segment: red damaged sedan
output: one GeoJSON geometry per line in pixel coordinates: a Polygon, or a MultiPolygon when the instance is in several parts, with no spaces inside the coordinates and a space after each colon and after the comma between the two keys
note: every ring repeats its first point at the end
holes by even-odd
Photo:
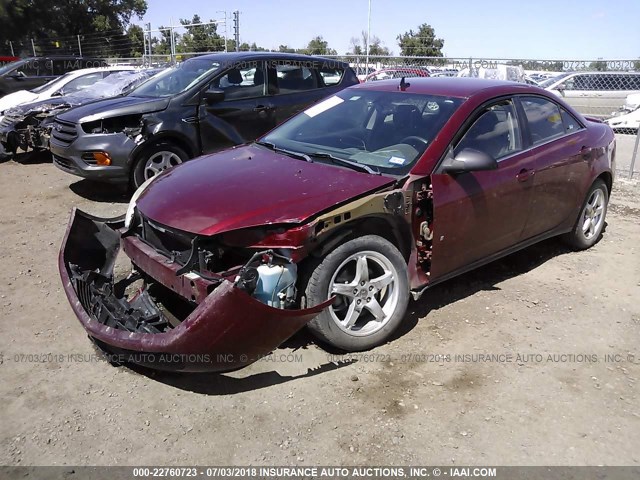
{"type": "Polygon", "coordinates": [[[105,351],[127,355],[130,361],[166,369],[223,371],[242,367],[267,354],[305,325],[324,343],[348,351],[368,349],[385,342],[403,320],[410,297],[417,299],[435,284],[542,240],[559,234],[576,250],[591,247],[601,236],[614,174],[615,140],[609,126],[581,115],[561,100],[539,88],[521,84],[474,79],[410,79],[368,83],[350,87],[300,113],[254,143],[195,159],[148,180],[133,196],[125,218],[102,219],[74,210],[59,257],[59,269],[71,306],[91,338],[105,351]],[[121,249],[132,262],[126,270],[115,260],[121,249]]]}

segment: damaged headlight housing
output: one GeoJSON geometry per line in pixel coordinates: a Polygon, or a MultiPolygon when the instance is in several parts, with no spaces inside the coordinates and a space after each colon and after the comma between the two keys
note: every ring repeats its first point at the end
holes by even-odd
{"type": "Polygon", "coordinates": [[[125,217],[125,228],[130,228],[135,212],[136,205],[138,199],[151,183],[155,179],[159,177],[159,175],[155,175],[145,181],[133,194],[129,203],[125,217]]]}
{"type": "Polygon", "coordinates": [[[139,132],[141,125],[142,114],[131,114],[133,115],[128,115],[85,122],[81,123],[81,126],[84,132],[88,134],[103,134],[118,133],[122,132],[127,134],[139,132]]]}

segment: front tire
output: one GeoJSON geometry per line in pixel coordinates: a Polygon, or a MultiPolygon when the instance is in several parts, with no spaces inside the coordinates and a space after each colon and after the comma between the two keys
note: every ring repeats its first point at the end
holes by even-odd
{"type": "Polygon", "coordinates": [[[134,167],[132,177],[132,185],[135,190],[147,180],[167,169],[182,163],[189,158],[188,154],[181,148],[170,143],[160,143],[144,150],[137,157],[134,167]]]}
{"type": "Polygon", "coordinates": [[[409,287],[406,262],[396,247],[385,239],[375,235],[367,235],[346,242],[332,251],[313,269],[305,288],[302,303],[308,307],[318,305],[333,295],[337,296],[334,304],[323,311],[308,325],[313,334],[319,339],[334,347],[347,351],[357,351],[372,348],[386,341],[403,320],[409,300],[409,287]]]}
{"type": "Polygon", "coordinates": [[[601,179],[597,179],[590,188],[588,192],[575,225],[573,231],[561,237],[568,245],[577,250],[583,250],[591,247],[598,241],[604,228],[609,196],[608,190],[606,185],[601,179]]]}

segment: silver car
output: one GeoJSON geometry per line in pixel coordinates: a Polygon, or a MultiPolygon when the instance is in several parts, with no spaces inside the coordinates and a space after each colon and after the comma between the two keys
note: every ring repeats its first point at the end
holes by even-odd
{"type": "Polygon", "coordinates": [[[561,97],[582,114],[603,118],[609,117],[613,111],[618,110],[624,103],[627,95],[634,93],[640,93],[640,72],[572,72],[563,74],[543,82],[541,86],[561,97]]]}

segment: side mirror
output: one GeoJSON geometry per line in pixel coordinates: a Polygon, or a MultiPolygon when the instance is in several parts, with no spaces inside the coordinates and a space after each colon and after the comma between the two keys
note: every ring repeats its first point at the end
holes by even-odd
{"type": "Polygon", "coordinates": [[[556,90],[562,94],[565,92],[566,88],[564,84],[559,84],[559,85],[555,87],[555,91],[556,90]]]}
{"type": "Polygon", "coordinates": [[[64,94],[65,93],[61,90],[57,90],[51,94],[52,97],[63,96],[64,94]]]}
{"type": "Polygon", "coordinates": [[[211,104],[218,103],[224,100],[225,96],[224,90],[212,88],[204,91],[204,98],[207,104],[211,104]]]}
{"type": "Polygon", "coordinates": [[[498,165],[495,159],[486,153],[481,151],[469,148],[466,148],[459,153],[455,157],[449,156],[445,159],[441,167],[441,172],[453,175],[468,172],[474,171],[493,170],[498,168],[498,165]]]}
{"type": "Polygon", "coordinates": [[[27,76],[23,73],[25,72],[18,71],[11,74],[10,77],[15,79],[17,80],[21,80],[27,76]]]}

